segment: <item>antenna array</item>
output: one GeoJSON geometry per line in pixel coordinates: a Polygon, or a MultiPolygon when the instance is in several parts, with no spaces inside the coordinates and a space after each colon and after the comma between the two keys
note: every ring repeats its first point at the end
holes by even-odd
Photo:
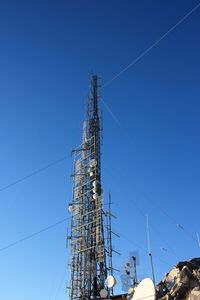
{"type": "MultiPolygon", "coordinates": [[[[68,207],[71,214],[71,232],[69,237],[71,246],[71,264],[70,296],[70,300],[81,299],[95,299],[100,298],[100,291],[105,288],[105,283],[108,273],[112,275],[113,271],[112,261],[111,222],[110,201],[108,213],[103,211],[102,187],[101,180],[101,145],[102,136],[101,119],[99,115],[99,85],[98,87],[99,78],[95,75],[91,75],[91,87],[90,94],[87,99],[87,112],[86,119],[83,123],[83,131],[82,144],[73,151],[74,163],[74,168],[72,176],[73,180],[73,187],[72,200],[68,207]],[[108,228],[106,239],[104,236],[104,227],[108,228]],[[107,219],[107,227],[104,220],[104,219],[107,219]]],[[[110,295],[113,292],[109,291],[110,295]]]]}

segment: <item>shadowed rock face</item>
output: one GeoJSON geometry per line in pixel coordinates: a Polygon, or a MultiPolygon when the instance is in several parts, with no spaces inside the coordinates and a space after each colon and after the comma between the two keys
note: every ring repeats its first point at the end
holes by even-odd
{"type": "Polygon", "coordinates": [[[180,262],[168,273],[165,276],[161,281],[156,287],[157,295],[157,300],[200,300],[200,258],[194,258],[194,259],[187,261],[180,262]]]}

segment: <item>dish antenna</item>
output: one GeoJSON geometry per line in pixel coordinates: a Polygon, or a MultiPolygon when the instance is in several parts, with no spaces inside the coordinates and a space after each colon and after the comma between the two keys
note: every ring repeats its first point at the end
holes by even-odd
{"type": "Polygon", "coordinates": [[[93,168],[91,167],[96,167],[97,163],[98,162],[94,159],[91,159],[89,163],[90,167],[93,168]]]}
{"type": "Polygon", "coordinates": [[[115,286],[116,282],[116,280],[114,276],[110,275],[109,275],[106,280],[107,286],[107,287],[111,289],[112,288],[115,286]]]}
{"type": "Polygon", "coordinates": [[[106,289],[102,289],[101,291],[100,289],[100,297],[103,298],[107,298],[108,296],[108,291],[106,289]]]}
{"type": "Polygon", "coordinates": [[[133,297],[132,296],[131,300],[139,300],[143,299],[148,300],[155,300],[156,298],[156,293],[155,286],[151,278],[146,278],[145,279],[141,281],[135,290],[133,297]]]}
{"type": "Polygon", "coordinates": [[[68,210],[70,213],[74,213],[78,212],[79,206],[77,204],[73,204],[71,202],[68,206],[68,210]]]}

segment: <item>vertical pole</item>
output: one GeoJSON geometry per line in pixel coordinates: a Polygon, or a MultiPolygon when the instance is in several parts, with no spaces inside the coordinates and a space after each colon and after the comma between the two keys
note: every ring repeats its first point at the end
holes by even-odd
{"type": "MultiPolygon", "coordinates": [[[[113,271],[112,258],[112,235],[111,220],[111,194],[109,190],[109,204],[108,202],[109,208],[109,213],[108,217],[109,221],[109,261],[110,275],[114,276],[113,275],[113,271]]],[[[113,288],[111,288],[110,294],[113,295],[113,288]]]]}
{"type": "Polygon", "coordinates": [[[154,270],[153,259],[150,246],[150,241],[149,226],[149,219],[147,214],[146,216],[147,232],[147,236],[148,248],[148,252],[150,259],[151,268],[152,274],[152,279],[155,286],[155,279],[154,270]]]}
{"type": "Polygon", "coordinates": [[[147,244],[148,248],[148,253],[151,253],[150,245],[150,241],[149,226],[149,222],[148,215],[146,215],[146,219],[147,231],[147,240],[148,246],[147,244]]]}
{"type": "Polygon", "coordinates": [[[136,261],[136,257],[134,256],[132,257],[133,261],[134,273],[134,281],[133,286],[136,287],[138,283],[137,276],[137,270],[136,261]]]}
{"type": "Polygon", "coordinates": [[[200,249],[200,240],[198,232],[196,233],[197,237],[197,242],[200,249]]]}
{"type": "Polygon", "coordinates": [[[112,235],[111,220],[111,194],[109,191],[109,235],[110,251],[110,274],[113,275],[113,271],[112,258],[112,235]]]}

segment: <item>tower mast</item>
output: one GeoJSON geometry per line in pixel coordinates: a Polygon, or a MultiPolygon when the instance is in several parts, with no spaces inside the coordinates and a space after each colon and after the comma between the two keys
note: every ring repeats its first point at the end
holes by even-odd
{"type": "Polygon", "coordinates": [[[96,75],[91,75],[90,81],[90,93],[87,100],[87,114],[86,119],[83,124],[83,137],[81,146],[73,150],[74,159],[73,182],[73,189],[72,200],[69,206],[71,214],[71,232],[70,236],[71,244],[71,271],[70,294],[70,300],[78,299],[83,300],[96,299],[100,298],[100,290],[103,289],[107,275],[106,259],[107,255],[104,236],[104,216],[102,204],[101,164],[101,121],[99,111],[99,88],[98,84],[99,80],[96,75]]]}

